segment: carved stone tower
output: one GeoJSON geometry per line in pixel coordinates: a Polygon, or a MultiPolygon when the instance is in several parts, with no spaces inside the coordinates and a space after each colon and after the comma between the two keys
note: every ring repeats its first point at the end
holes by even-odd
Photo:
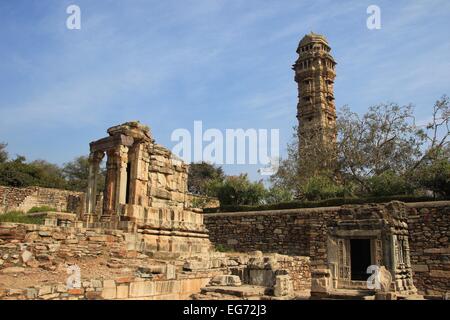
{"type": "Polygon", "coordinates": [[[299,57],[293,67],[295,74],[295,80],[298,85],[298,95],[299,101],[297,107],[298,130],[300,163],[301,176],[310,176],[315,174],[319,170],[331,167],[333,162],[332,156],[332,151],[336,143],[336,112],[334,98],[334,91],[333,87],[335,76],[335,67],[336,63],[330,52],[331,49],[325,37],[311,32],[303,37],[299,44],[297,51],[299,57]]]}

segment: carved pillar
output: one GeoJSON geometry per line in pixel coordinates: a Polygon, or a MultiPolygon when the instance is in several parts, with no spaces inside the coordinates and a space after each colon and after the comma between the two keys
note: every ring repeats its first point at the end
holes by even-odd
{"type": "Polygon", "coordinates": [[[115,191],[117,196],[115,198],[115,213],[120,214],[121,205],[126,204],[127,182],[127,176],[128,154],[128,147],[122,145],[118,146],[116,162],[117,163],[116,174],[116,189],[115,191]]]}
{"type": "Polygon", "coordinates": [[[95,213],[96,200],[97,188],[97,182],[99,167],[101,161],[104,155],[103,152],[97,152],[91,152],[89,159],[89,170],[88,185],[86,197],[86,210],[89,215],[95,213]]]}
{"type": "Polygon", "coordinates": [[[108,157],[107,162],[106,183],[103,204],[103,208],[102,221],[109,221],[114,220],[120,213],[122,205],[126,203],[127,174],[128,152],[128,147],[122,145],[118,145],[107,152],[108,157]]]}
{"type": "Polygon", "coordinates": [[[105,186],[104,196],[103,203],[103,210],[101,220],[104,221],[110,221],[111,217],[114,213],[115,209],[115,204],[117,176],[117,150],[112,149],[107,151],[106,173],[105,186]]]}

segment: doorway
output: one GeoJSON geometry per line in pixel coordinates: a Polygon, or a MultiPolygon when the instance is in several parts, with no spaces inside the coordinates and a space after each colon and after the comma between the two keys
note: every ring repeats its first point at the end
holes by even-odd
{"type": "Polygon", "coordinates": [[[365,281],[369,276],[367,273],[367,269],[371,264],[371,243],[370,239],[350,239],[351,266],[351,280],[361,281],[365,281]]]}
{"type": "Polygon", "coordinates": [[[130,204],[131,202],[131,169],[132,163],[133,162],[129,161],[126,168],[126,175],[127,179],[126,180],[126,197],[125,195],[126,204],[130,204]]]}

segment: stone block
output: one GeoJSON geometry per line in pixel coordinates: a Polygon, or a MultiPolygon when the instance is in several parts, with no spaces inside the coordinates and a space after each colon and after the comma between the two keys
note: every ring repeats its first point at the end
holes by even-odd
{"type": "Polygon", "coordinates": [[[395,292],[377,292],[375,295],[375,300],[397,300],[397,296],[395,292]]]}
{"type": "Polygon", "coordinates": [[[155,294],[155,282],[151,281],[135,281],[130,284],[129,295],[130,298],[138,298],[151,296],[155,294]]]}
{"type": "Polygon", "coordinates": [[[450,279],[450,271],[440,270],[431,270],[430,273],[430,277],[432,277],[443,278],[450,279]]]}
{"type": "Polygon", "coordinates": [[[1,270],[1,273],[6,274],[12,274],[21,273],[25,272],[25,268],[21,267],[8,267],[1,270]]]}
{"type": "Polygon", "coordinates": [[[104,280],[103,283],[103,289],[101,294],[102,298],[107,299],[115,299],[116,297],[116,285],[114,280],[104,280]]]}
{"type": "Polygon", "coordinates": [[[46,285],[48,286],[43,286],[40,288],[39,289],[39,296],[42,296],[47,295],[52,293],[52,286],[46,285]]]}
{"type": "Polygon", "coordinates": [[[115,286],[113,287],[104,287],[101,293],[101,297],[104,299],[108,299],[108,300],[117,298],[116,297],[116,288],[115,286]]]}
{"type": "Polygon", "coordinates": [[[129,296],[129,288],[128,284],[117,285],[117,299],[127,299],[129,296]]]}
{"type": "Polygon", "coordinates": [[[275,279],[274,292],[274,296],[278,297],[285,296],[293,296],[294,294],[293,283],[289,275],[277,275],[275,279]]]}
{"type": "Polygon", "coordinates": [[[171,264],[167,264],[166,267],[166,279],[171,280],[176,278],[176,268],[175,266],[171,264]]]}
{"type": "Polygon", "coordinates": [[[52,300],[58,298],[60,294],[58,293],[55,293],[51,294],[47,294],[39,297],[42,299],[45,300],[52,300]]]}
{"type": "Polygon", "coordinates": [[[24,252],[23,250],[21,257],[23,262],[26,263],[33,257],[33,255],[30,251],[26,250],[24,252]]]}
{"type": "Polygon", "coordinates": [[[34,288],[28,288],[27,290],[26,288],[26,293],[27,299],[36,299],[38,296],[38,290],[34,288]]]}
{"type": "Polygon", "coordinates": [[[416,264],[412,265],[412,270],[415,272],[428,272],[429,270],[428,266],[426,265],[414,265],[416,264]]]}
{"type": "Polygon", "coordinates": [[[242,284],[240,277],[236,275],[219,275],[212,278],[209,284],[212,286],[241,286],[242,284]]]}
{"type": "Polygon", "coordinates": [[[84,289],[80,288],[74,288],[72,289],[68,289],[67,292],[68,294],[73,295],[82,295],[84,293],[84,289]]]}

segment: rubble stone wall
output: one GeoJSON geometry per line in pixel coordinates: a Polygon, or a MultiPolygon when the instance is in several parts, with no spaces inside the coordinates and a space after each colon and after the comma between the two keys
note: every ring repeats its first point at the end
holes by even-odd
{"type": "Polygon", "coordinates": [[[10,211],[21,211],[26,212],[33,207],[40,206],[48,206],[54,208],[58,211],[67,212],[79,213],[83,210],[84,204],[84,193],[57,189],[37,187],[17,188],[12,187],[0,186],[0,214],[10,211]]]}
{"type": "Polygon", "coordinates": [[[288,210],[272,211],[252,212],[224,213],[204,214],[204,223],[209,232],[211,242],[217,246],[219,245],[231,250],[244,252],[257,250],[291,255],[304,256],[309,256],[309,225],[308,212],[314,213],[317,209],[309,209],[307,210],[288,210]]]}
{"type": "Polygon", "coordinates": [[[294,291],[299,292],[299,291],[310,290],[311,286],[311,276],[310,261],[309,257],[294,256],[292,259],[279,259],[279,263],[281,268],[287,270],[289,275],[292,280],[293,286],[294,291]]]}
{"type": "MultiPolygon", "coordinates": [[[[220,245],[231,250],[246,252],[256,250],[291,255],[311,256],[311,264],[315,267],[326,267],[327,261],[327,220],[331,223],[338,218],[343,207],[326,207],[324,208],[279,210],[273,211],[224,213],[205,214],[203,219],[210,234],[210,240],[216,247],[220,245]]],[[[408,221],[410,253],[414,274],[414,282],[419,292],[431,295],[439,295],[450,290],[450,248],[449,244],[450,232],[449,225],[450,202],[446,201],[436,202],[410,203],[406,204],[408,221]]],[[[352,207],[355,212],[368,209],[370,205],[344,206],[347,208],[352,207]]],[[[378,206],[374,205],[372,210],[377,210],[378,206]]]]}
{"type": "Polygon", "coordinates": [[[117,230],[77,228],[14,223],[0,223],[0,299],[26,300],[37,299],[41,300],[116,299],[142,299],[146,300],[155,299],[188,299],[193,293],[199,293],[201,288],[208,284],[212,277],[224,274],[226,269],[218,267],[188,272],[180,271],[182,261],[170,260],[164,261],[159,259],[159,264],[150,266],[160,270],[148,275],[140,276],[131,270],[129,275],[110,276],[127,269],[134,270],[137,266],[145,265],[151,257],[142,254],[140,235],[117,230]],[[29,283],[25,286],[17,286],[13,287],[4,285],[3,281],[10,276],[38,274],[43,272],[62,275],[63,280],[67,278],[66,266],[81,263],[80,266],[93,261],[99,266],[110,271],[105,277],[102,271],[100,278],[89,276],[100,272],[96,270],[87,270],[85,265],[81,271],[81,288],[69,289],[64,281],[50,282],[43,284],[35,284],[29,283]]]}
{"type": "Polygon", "coordinates": [[[435,203],[418,203],[410,206],[408,220],[410,243],[410,253],[414,276],[414,282],[420,293],[428,295],[442,295],[450,290],[450,202],[437,202],[435,203]]]}
{"type": "Polygon", "coordinates": [[[72,257],[78,258],[93,257],[104,255],[108,257],[118,257],[127,255],[126,234],[121,231],[113,230],[91,230],[79,228],[65,227],[54,227],[41,225],[10,223],[0,223],[0,274],[4,269],[24,266],[34,268],[38,267],[50,270],[60,262],[72,257]],[[32,254],[25,260],[22,255],[25,250],[32,254]]]}

